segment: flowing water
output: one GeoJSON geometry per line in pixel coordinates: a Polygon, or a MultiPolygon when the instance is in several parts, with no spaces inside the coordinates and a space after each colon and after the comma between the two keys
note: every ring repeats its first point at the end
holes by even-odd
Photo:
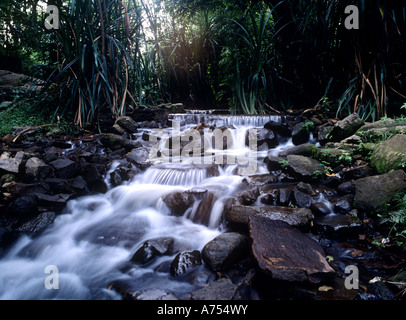
{"type": "MultiPolygon", "coordinates": [[[[224,201],[238,188],[243,176],[236,174],[241,163],[224,164],[220,165],[195,162],[202,157],[186,157],[179,163],[156,163],[123,185],[112,188],[105,194],[87,196],[69,201],[65,213],[58,216],[50,227],[38,237],[22,236],[16,243],[0,260],[0,299],[121,299],[120,295],[113,290],[107,289],[110,283],[119,279],[133,283],[139,289],[157,288],[169,291],[180,296],[196,289],[196,284],[181,277],[172,276],[162,267],[173,259],[175,255],[159,257],[145,267],[128,262],[133,254],[146,240],[170,236],[175,240],[173,253],[189,250],[201,250],[206,243],[225,230],[221,222],[224,201]],[[182,192],[193,188],[210,191],[215,195],[211,201],[205,223],[198,223],[202,209],[198,201],[181,216],[172,215],[162,199],[166,195],[176,191],[182,192]],[[58,271],[57,289],[46,289],[46,278],[52,275],[46,268],[53,265],[58,271]]],[[[173,115],[171,120],[180,122],[182,133],[201,123],[214,124],[218,126],[233,125],[232,136],[232,147],[227,150],[216,150],[212,147],[205,150],[214,159],[215,155],[236,156],[252,152],[245,142],[245,136],[250,128],[263,126],[268,120],[280,121],[280,117],[262,116],[226,116],[198,113],[200,114],[173,115]]],[[[256,173],[265,173],[266,169],[261,162],[266,153],[255,153],[256,173]]],[[[292,142],[288,141],[275,149],[275,152],[290,146],[292,142]]],[[[118,164],[114,163],[111,170],[118,164]]]]}

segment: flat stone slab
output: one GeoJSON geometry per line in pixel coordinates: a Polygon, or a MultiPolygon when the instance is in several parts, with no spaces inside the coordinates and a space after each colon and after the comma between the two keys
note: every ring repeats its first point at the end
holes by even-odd
{"type": "Polygon", "coordinates": [[[253,216],[249,218],[249,229],[252,245],[251,247],[252,253],[260,269],[264,272],[272,276],[274,279],[292,281],[308,281],[313,283],[317,283],[327,277],[331,277],[335,272],[330,266],[326,260],[324,251],[320,245],[315,241],[311,239],[297,229],[282,221],[272,220],[262,217],[253,216]]]}

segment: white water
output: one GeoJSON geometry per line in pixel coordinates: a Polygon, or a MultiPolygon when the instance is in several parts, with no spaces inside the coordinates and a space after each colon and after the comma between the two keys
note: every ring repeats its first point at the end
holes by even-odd
{"type": "MultiPolygon", "coordinates": [[[[153,270],[161,263],[172,259],[175,255],[160,258],[146,267],[135,265],[128,262],[133,254],[145,240],[165,236],[173,237],[175,241],[174,251],[201,250],[206,243],[222,232],[221,221],[224,200],[234,193],[243,177],[233,174],[238,164],[220,167],[217,175],[200,166],[176,164],[152,167],[128,183],[111,189],[105,194],[83,197],[69,202],[65,214],[59,215],[54,222],[41,236],[34,238],[22,236],[0,261],[0,299],[121,299],[120,295],[107,287],[113,280],[122,279],[135,282],[138,289],[157,288],[180,294],[192,291],[196,287],[186,281],[176,279],[165,272],[157,272],[153,270]],[[171,215],[162,198],[171,192],[188,190],[195,186],[213,192],[216,197],[211,209],[210,218],[207,226],[191,222],[198,208],[199,201],[181,217],[171,215]],[[58,289],[47,289],[44,282],[50,274],[45,273],[45,268],[50,265],[56,266],[59,272],[58,289]]],[[[234,149],[222,152],[237,154],[248,151],[245,145],[245,132],[250,127],[257,126],[265,120],[246,117],[239,120],[233,116],[234,125],[238,128],[234,133],[234,149]]],[[[259,173],[265,167],[258,166],[259,173]]],[[[222,118],[223,123],[232,121],[222,118]]],[[[112,163],[113,169],[118,163],[112,163]]]]}

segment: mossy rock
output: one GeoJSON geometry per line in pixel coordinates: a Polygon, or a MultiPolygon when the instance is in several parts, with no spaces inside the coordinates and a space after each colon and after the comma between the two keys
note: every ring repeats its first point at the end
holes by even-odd
{"type": "Polygon", "coordinates": [[[346,150],[325,148],[323,149],[319,149],[314,153],[313,157],[318,160],[323,162],[327,162],[332,166],[336,166],[341,164],[346,165],[348,165],[352,163],[352,153],[346,150]]]}
{"type": "Polygon", "coordinates": [[[377,145],[374,150],[371,156],[371,164],[373,168],[375,168],[378,173],[386,173],[395,170],[404,168],[406,165],[406,135],[402,134],[398,134],[388,140],[382,142],[377,145]]]}

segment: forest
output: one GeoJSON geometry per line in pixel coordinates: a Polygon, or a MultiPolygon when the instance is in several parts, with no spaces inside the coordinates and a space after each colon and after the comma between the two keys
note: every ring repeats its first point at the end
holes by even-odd
{"type": "Polygon", "coordinates": [[[200,109],[218,107],[229,109],[234,113],[257,114],[284,112],[293,109],[317,108],[320,113],[340,117],[355,112],[365,120],[374,121],[386,116],[399,116],[404,112],[406,77],[404,56],[406,49],[405,39],[406,21],[405,5],[400,1],[345,1],[301,1],[293,0],[271,1],[207,1],[189,0],[49,1],[47,5],[56,5],[58,9],[58,29],[44,27],[48,16],[45,4],[35,0],[4,0],[0,7],[0,14],[3,24],[0,41],[0,56],[18,58],[19,62],[13,66],[25,74],[45,81],[43,89],[26,97],[28,103],[50,109],[55,117],[61,117],[82,127],[96,123],[100,113],[109,113],[114,117],[125,115],[128,110],[144,105],[156,105],[167,102],[178,103],[200,109]],[[358,29],[346,29],[344,21],[350,15],[344,11],[349,4],[358,7],[358,29]]]}
{"type": "MultiPolygon", "coordinates": [[[[0,1],[0,300],[229,300],[233,303],[213,305],[212,312],[237,312],[252,317],[254,310],[250,303],[234,305],[234,301],[263,300],[256,306],[263,315],[273,311],[267,300],[406,300],[406,1],[396,0],[4,0],[0,1]]],[[[197,307],[160,304],[158,308],[149,308],[147,314],[197,315],[197,307]]],[[[318,310],[307,304],[297,310],[318,310]]]]}

